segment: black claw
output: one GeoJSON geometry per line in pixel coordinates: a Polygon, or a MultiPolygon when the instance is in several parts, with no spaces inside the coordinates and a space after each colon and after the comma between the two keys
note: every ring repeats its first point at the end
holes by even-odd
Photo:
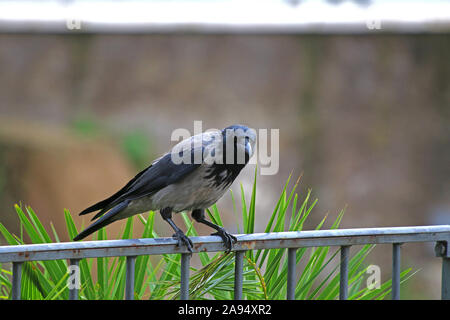
{"type": "Polygon", "coordinates": [[[237,242],[237,238],[231,234],[226,231],[225,229],[222,228],[217,231],[217,232],[210,234],[212,235],[216,235],[221,237],[224,243],[226,248],[227,248],[226,252],[230,252],[234,243],[237,242]]]}
{"type": "Polygon", "coordinates": [[[177,246],[179,246],[183,244],[186,245],[187,248],[190,252],[191,254],[193,251],[193,244],[191,240],[181,231],[177,231],[172,237],[178,241],[177,246]]]}

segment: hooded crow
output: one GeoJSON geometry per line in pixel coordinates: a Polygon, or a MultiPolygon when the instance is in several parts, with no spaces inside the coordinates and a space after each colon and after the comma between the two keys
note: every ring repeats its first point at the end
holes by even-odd
{"type": "Polygon", "coordinates": [[[178,245],[186,245],[188,250],[192,252],[193,243],[172,220],[172,212],[191,211],[193,219],[216,230],[212,235],[217,235],[221,237],[227,250],[231,250],[236,238],[221,227],[206,220],[204,210],[218,201],[223,195],[249,161],[253,154],[256,140],[256,131],[242,125],[233,125],[221,130],[211,130],[191,137],[175,145],[172,150],[157,159],[148,167],[139,173],[122,188],[110,197],[95,204],[82,211],[80,215],[98,211],[92,220],[98,219],[75,237],[74,241],[82,239],[112,222],[151,210],[159,210],[162,217],[175,231],[174,238],[178,241],[178,245]]]}

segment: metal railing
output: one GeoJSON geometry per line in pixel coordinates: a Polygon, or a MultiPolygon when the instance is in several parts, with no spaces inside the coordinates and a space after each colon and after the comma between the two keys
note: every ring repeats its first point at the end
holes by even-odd
{"type": "MultiPolygon", "coordinates": [[[[436,256],[442,257],[442,299],[450,300],[450,253],[447,246],[450,241],[450,225],[434,226],[402,227],[382,228],[367,228],[289,232],[244,234],[236,236],[238,240],[233,249],[235,253],[235,276],[234,299],[242,299],[243,273],[243,257],[247,250],[288,248],[287,299],[295,299],[296,257],[296,249],[307,247],[340,246],[341,250],[340,261],[340,299],[348,299],[348,278],[349,250],[351,246],[370,244],[391,244],[393,257],[392,272],[392,299],[400,299],[400,259],[401,247],[402,243],[421,242],[436,242],[435,249],[436,256]]],[[[173,238],[149,238],[144,239],[92,241],[10,246],[0,246],[0,262],[12,262],[12,299],[20,299],[21,281],[21,269],[23,262],[30,261],[69,259],[71,265],[78,265],[80,259],[106,257],[126,256],[126,276],[125,299],[134,299],[134,268],[136,256],[144,255],[181,254],[181,272],[180,299],[189,299],[189,271],[191,254],[183,247],[179,247],[173,238]]],[[[191,237],[194,252],[217,252],[225,249],[221,239],[216,236],[202,236],[200,237],[191,237]]],[[[71,289],[69,293],[69,299],[78,299],[78,289],[71,289]]]]}

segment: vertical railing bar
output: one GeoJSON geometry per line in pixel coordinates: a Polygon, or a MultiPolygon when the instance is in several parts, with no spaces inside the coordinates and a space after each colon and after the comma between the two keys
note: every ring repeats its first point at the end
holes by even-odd
{"type": "Polygon", "coordinates": [[[21,283],[22,267],[23,263],[21,262],[13,262],[12,269],[12,292],[11,294],[12,300],[20,300],[21,298],[21,283]]]}
{"type": "MultiPolygon", "coordinates": [[[[69,287],[69,300],[78,300],[78,289],[79,283],[71,283],[72,287],[69,287]]],[[[70,259],[69,262],[70,266],[78,268],[79,266],[79,259],[70,259]]],[[[76,280],[76,277],[75,278],[76,280]]]]}
{"type": "Polygon", "coordinates": [[[438,241],[435,246],[435,253],[437,257],[442,257],[441,283],[441,300],[450,300],[450,256],[449,252],[450,234],[449,232],[449,239],[445,241],[438,241]]]}
{"type": "Polygon", "coordinates": [[[189,253],[185,253],[181,254],[181,268],[180,272],[181,272],[180,294],[180,299],[183,300],[188,300],[189,298],[189,278],[190,260],[191,254],[189,253]]]}
{"type": "Polygon", "coordinates": [[[237,300],[242,300],[243,280],[243,260],[245,252],[246,251],[236,251],[235,254],[235,269],[234,290],[234,299],[237,300]]]}
{"type": "Polygon", "coordinates": [[[295,300],[295,289],[296,267],[296,256],[297,248],[289,248],[288,251],[288,263],[287,284],[287,299],[290,300],[295,300]]]}
{"type": "Polygon", "coordinates": [[[128,300],[134,300],[134,291],[135,271],[135,264],[136,256],[127,256],[126,261],[126,278],[125,295],[125,299],[128,300]]]}
{"type": "Polygon", "coordinates": [[[393,262],[392,267],[393,265],[392,274],[392,300],[399,300],[400,298],[400,273],[401,251],[401,243],[394,243],[393,246],[393,256],[392,258],[393,262]]]}
{"type": "Polygon", "coordinates": [[[342,300],[347,300],[348,298],[348,272],[349,252],[350,246],[341,246],[340,267],[340,282],[339,299],[342,300]]]}
{"type": "Polygon", "coordinates": [[[442,273],[441,282],[442,280],[441,287],[441,299],[444,300],[450,300],[450,258],[444,257],[442,259],[442,273]]]}

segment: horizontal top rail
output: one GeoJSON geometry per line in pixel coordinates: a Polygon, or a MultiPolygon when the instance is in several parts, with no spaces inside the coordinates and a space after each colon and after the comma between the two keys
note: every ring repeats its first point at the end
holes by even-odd
{"type": "MultiPolygon", "coordinates": [[[[432,226],[398,227],[338,229],[332,230],[317,230],[292,232],[260,233],[237,235],[237,242],[233,247],[233,251],[260,249],[293,248],[327,246],[340,246],[395,243],[416,242],[450,241],[450,225],[436,225],[432,226]]],[[[151,255],[181,253],[189,253],[184,246],[177,246],[177,241],[172,238],[145,238],[141,239],[113,240],[53,243],[7,246],[0,246],[0,262],[17,262],[43,260],[76,259],[102,257],[151,255]]],[[[219,236],[201,236],[197,237],[190,237],[194,245],[193,252],[212,252],[225,250],[222,240],[219,236]]]]}

